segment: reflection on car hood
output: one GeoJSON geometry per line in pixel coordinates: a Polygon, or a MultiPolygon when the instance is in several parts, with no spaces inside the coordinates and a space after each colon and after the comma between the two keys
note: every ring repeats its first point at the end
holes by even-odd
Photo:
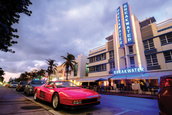
{"type": "Polygon", "coordinates": [[[81,88],[63,88],[65,89],[61,90],[61,92],[69,96],[69,97],[76,98],[90,98],[95,95],[97,97],[100,95],[96,92],[92,90],[81,88]]]}

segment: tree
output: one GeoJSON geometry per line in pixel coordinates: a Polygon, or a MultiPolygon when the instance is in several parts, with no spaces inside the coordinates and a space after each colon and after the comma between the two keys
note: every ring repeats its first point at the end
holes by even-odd
{"type": "Polygon", "coordinates": [[[37,75],[40,76],[44,76],[46,71],[43,69],[39,70],[38,69],[37,75]]]}
{"type": "Polygon", "coordinates": [[[27,72],[23,72],[25,73],[21,73],[19,78],[16,80],[21,81],[27,81],[29,79],[28,76],[29,73],[27,72]]]}
{"type": "Polygon", "coordinates": [[[46,70],[42,69],[40,70],[38,70],[37,74],[39,78],[39,79],[43,76],[45,75],[46,70]]]}
{"type": "Polygon", "coordinates": [[[66,80],[68,80],[68,75],[70,71],[74,70],[74,65],[76,64],[75,60],[75,56],[73,54],[67,53],[67,56],[66,57],[62,56],[61,57],[66,61],[62,64],[65,68],[66,72],[66,80]]]}
{"type": "Polygon", "coordinates": [[[5,74],[3,69],[1,67],[0,69],[0,76],[3,76],[5,74]]]}
{"type": "Polygon", "coordinates": [[[28,6],[32,4],[30,1],[31,0],[0,0],[0,50],[6,52],[10,52],[14,53],[16,52],[11,49],[8,48],[12,46],[12,45],[17,43],[18,42],[12,39],[15,38],[19,38],[19,36],[15,34],[17,31],[17,29],[13,27],[12,28],[13,24],[19,23],[20,13],[23,13],[29,16],[30,16],[32,12],[28,10],[28,6]]]}
{"type": "Polygon", "coordinates": [[[3,82],[4,78],[3,75],[5,75],[4,71],[1,67],[0,69],[0,82],[3,82]]]}
{"type": "Polygon", "coordinates": [[[48,74],[49,78],[50,81],[50,75],[54,73],[55,73],[57,65],[55,64],[55,60],[49,59],[47,59],[48,68],[47,69],[48,74]]]}

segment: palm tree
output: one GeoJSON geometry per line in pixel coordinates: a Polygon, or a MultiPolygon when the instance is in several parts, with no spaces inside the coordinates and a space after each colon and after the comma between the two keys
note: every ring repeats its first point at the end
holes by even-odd
{"type": "Polygon", "coordinates": [[[66,72],[67,73],[66,76],[66,80],[68,80],[68,73],[73,70],[74,70],[74,65],[76,64],[75,60],[75,56],[71,54],[67,53],[67,56],[66,57],[62,56],[61,57],[66,61],[61,65],[65,66],[66,72]]]}
{"type": "Polygon", "coordinates": [[[48,68],[47,69],[48,74],[49,78],[50,81],[50,75],[54,73],[55,73],[55,72],[57,65],[56,63],[55,65],[55,60],[49,59],[47,59],[48,68]]]}

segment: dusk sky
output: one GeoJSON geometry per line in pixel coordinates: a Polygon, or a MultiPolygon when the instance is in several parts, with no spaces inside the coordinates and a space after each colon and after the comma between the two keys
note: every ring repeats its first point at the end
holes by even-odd
{"type": "Polygon", "coordinates": [[[10,77],[18,77],[21,72],[30,71],[36,68],[41,69],[39,68],[47,69],[46,59],[54,59],[59,64],[63,62],[61,56],[66,56],[67,52],[74,54],[77,58],[77,55],[82,54],[87,56],[90,49],[92,49],[105,44],[106,41],[105,38],[112,34],[114,30],[115,19],[116,9],[124,3],[128,2],[133,12],[140,21],[150,17],[154,16],[158,23],[167,19],[172,18],[172,0],[109,0],[31,0],[32,4],[29,8],[32,12],[32,16],[27,16],[22,13],[19,24],[14,25],[18,30],[18,35],[21,37],[17,40],[19,44],[13,45],[12,49],[17,52],[13,54],[0,51],[0,65],[6,73],[5,78],[6,82],[10,77]]]}

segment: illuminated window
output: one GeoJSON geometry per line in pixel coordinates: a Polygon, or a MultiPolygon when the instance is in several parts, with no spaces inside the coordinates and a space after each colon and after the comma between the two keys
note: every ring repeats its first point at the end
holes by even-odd
{"type": "Polygon", "coordinates": [[[172,32],[169,33],[165,35],[160,36],[161,45],[165,45],[171,43],[172,43],[172,32]]]}
{"type": "Polygon", "coordinates": [[[166,64],[167,63],[172,62],[172,49],[171,51],[167,51],[163,52],[165,59],[166,64]]]}
{"type": "Polygon", "coordinates": [[[158,65],[157,55],[155,54],[151,54],[153,55],[146,55],[147,66],[150,67],[150,66],[154,66],[158,65]]]}
{"type": "Polygon", "coordinates": [[[146,50],[155,49],[153,39],[148,39],[150,40],[147,40],[143,42],[144,44],[145,51],[146,50]]]}

